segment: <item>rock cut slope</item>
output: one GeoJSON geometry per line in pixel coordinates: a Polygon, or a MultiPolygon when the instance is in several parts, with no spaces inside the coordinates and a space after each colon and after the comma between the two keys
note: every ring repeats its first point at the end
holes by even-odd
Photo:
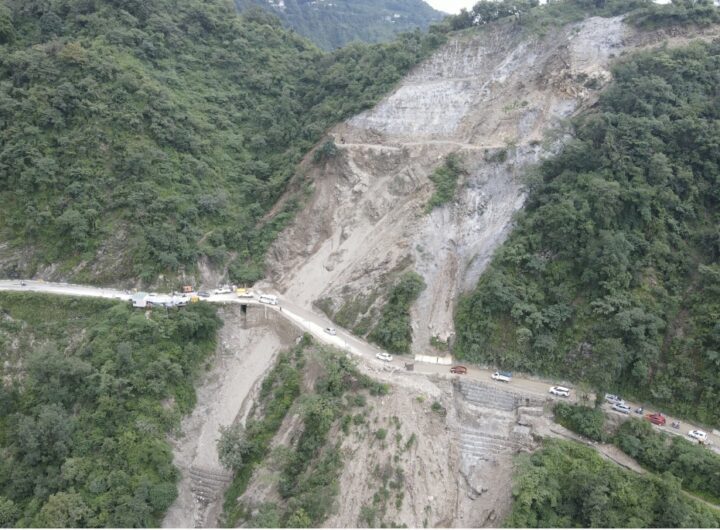
{"type": "Polygon", "coordinates": [[[593,18],[564,27],[543,37],[528,32],[510,21],[456,36],[414,71],[380,104],[336,127],[332,132],[339,154],[322,165],[308,164],[307,177],[314,185],[308,204],[272,247],[270,257],[272,281],[287,297],[307,306],[323,299],[323,307],[331,311],[353,308],[356,323],[382,303],[382,290],[396,272],[412,267],[423,276],[427,286],[413,309],[414,352],[426,351],[433,336],[446,340],[452,333],[452,315],[457,294],[475,284],[495,249],[506,237],[514,214],[524,202],[521,176],[533,165],[562,145],[562,121],[595,98],[597,91],[610,78],[609,63],[627,47],[632,31],[619,18],[593,18]],[[428,177],[449,153],[459,153],[467,171],[453,202],[426,214],[424,208],[434,188],[428,177]]]}

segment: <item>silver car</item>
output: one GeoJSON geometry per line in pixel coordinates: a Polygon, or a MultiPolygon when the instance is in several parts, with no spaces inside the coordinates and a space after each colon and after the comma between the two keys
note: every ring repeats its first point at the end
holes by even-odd
{"type": "Polygon", "coordinates": [[[625,414],[629,414],[631,412],[631,408],[627,405],[624,403],[614,403],[612,406],[612,410],[625,414]]]}

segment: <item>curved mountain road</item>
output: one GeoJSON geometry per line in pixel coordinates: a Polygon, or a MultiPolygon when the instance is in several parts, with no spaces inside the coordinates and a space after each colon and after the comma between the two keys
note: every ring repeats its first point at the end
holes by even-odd
{"type": "MultiPolygon", "coordinates": [[[[399,370],[404,370],[405,363],[410,362],[414,363],[414,369],[417,373],[448,375],[448,366],[426,363],[419,363],[410,357],[394,356],[392,363],[385,363],[376,359],[375,355],[383,350],[338,327],[326,317],[315,313],[292,302],[278,296],[279,305],[269,305],[260,303],[257,299],[241,299],[232,294],[212,295],[202,300],[210,303],[259,305],[275,311],[321,342],[331,345],[376,365],[389,364],[399,370]],[[325,329],[332,327],[336,329],[336,335],[328,334],[325,329]]],[[[109,288],[62,283],[45,282],[38,280],[0,280],[0,291],[33,292],[58,295],[102,298],[129,301],[132,296],[132,292],[109,288]]],[[[542,398],[563,399],[548,395],[548,387],[555,383],[537,378],[519,377],[515,375],[510,383],[494,382],[490,377],[493,371],[469,366],[466,377],[481,381],[487,384],[496,385],[512,392],[535,395],[542,398]]],[[[669,434],[685,436],[690,429],[703,429],[683,420],[666,415],[667,427],[655,427],[669,434]],[[670,424],[674,421],[680,421],[680,429],[671,429],[670,424]]],[[[712,443],[711,447],[717,452],[720,447],[720,436],[708,431],[708,437],[712,443]]],[[[609,413],[616,413],[606,404],[604,408],[609,413]]],[[[570,400],[578,400],[574,391],[570,400]]],[[[627,402],[634,409],[639,405],[627,402]]]]}

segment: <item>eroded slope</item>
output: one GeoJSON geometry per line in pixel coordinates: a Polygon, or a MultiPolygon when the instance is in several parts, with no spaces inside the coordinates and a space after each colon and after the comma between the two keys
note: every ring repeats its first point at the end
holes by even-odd
{"type": "Polygon", "coordinates": [[[457,36],[408,76],[394,92],[373,109],[352,118],[332,131],[339,151],[336,157],[308,168],[308,179],[315,185],[309,202],[290,228],[283,233],[270,252],[272,281],[290,298],[306,305],[322,300],[324,308],[333,313],[344,308],[354,323],[369,315],[382,300],[382,290],[395,273],[411,266],[420,273],[428,285],[413,308],[414,352],[427,351],[431,337],[448,338],[452,332],[452,312],[457,293],[474,284],[496,247],[506,238],[513,213],[522,206],[524,198],[520,177],[528,168],[561,144],[562,134],[549,141],[547,135],[583,104],[593,100],[596,90],[609,78],[608,65],[613,55],[620,54],[629,31],[619,18],[592,18],[543,37],[528,35],[512,23],[498,24],[483,31],[457,36]],[[426,215],[424,209],[433,188],[427,177],[448,153],[459,152],[468,171],[453,202],[426,215]]]}

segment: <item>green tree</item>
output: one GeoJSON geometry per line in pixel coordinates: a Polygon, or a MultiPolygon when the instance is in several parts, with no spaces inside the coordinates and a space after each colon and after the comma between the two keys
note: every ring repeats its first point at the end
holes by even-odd
{"type": "Polygon", "coordinates": [[[0,44],[5,44],[10,43],[16,38],[15,29],[12,22],[12,15],[9,9],[4,4],[0,4],[0,44]]]}
{"type": "Polygon", "coordinates": [[[80,495],[76,493],[71,493],[61,492],[50,496],[46,503],[45,503],[34,521],[34,525],[41,527],[52,528],[76,528],[88,526],[91,514],[91,511],[85,503],[80,495]]]}
{"type": "Polygon", "coordinates": [[[228,469],[233,470],[237,470],[241,468],[248,453],[249,445],[245,438],[245,434],[242,425],[238,424],[220,427],[220,437],[217,443],[218,456],[222,465],[228,469]]]}

